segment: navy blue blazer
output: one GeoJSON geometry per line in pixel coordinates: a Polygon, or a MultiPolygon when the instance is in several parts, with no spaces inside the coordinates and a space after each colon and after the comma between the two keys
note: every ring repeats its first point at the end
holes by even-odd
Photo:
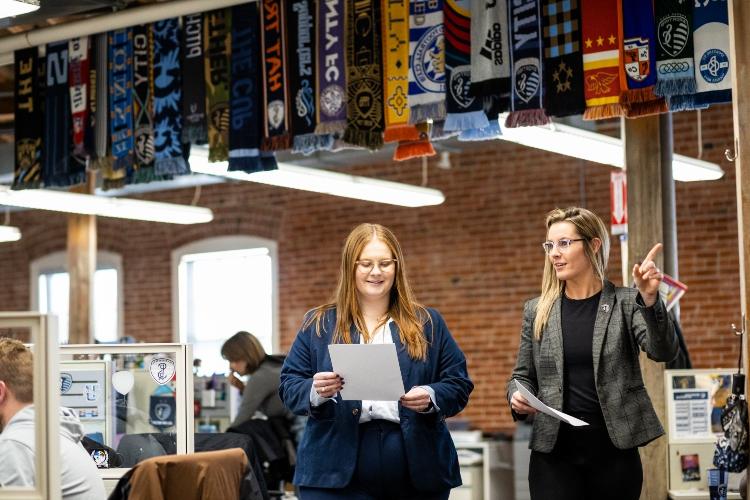
{"type": "MultiPolygon", "coordinates": [[[[417,413],[399,405],[400,422],[411,480],[415,488],[421,491],[444,491],[462,484],[456,451],[444,419],[455,415],[465,407],[474,386],[468,376],[465,358],[450,333],[442,317],[436,310],[428,309],[431,320],[424,325],[425,335],[429,342],[426,361],[412,360],[401,342],[395,322],[390,323],[392,337],[397,350],[404,386],[407,390],[415,386],[428,385],[433,389],[439,411],[430,413],[417,413]]],[[[325,488],[343,488],[350,482],[355,469],[358,453],[361,401],[343,401],[337,394],[337,401],[328,401],[317,407],[311,407],[310,400],[313,374],[323,371],[333,371],[328,349],[335,326],[335,310],[326,312],[321,325],[320,338],[316,333],[314,323],[299,332],[281,371],[279,394],[285,405],[296,414],[310,416],[299,448],[294,481],[296,485],[325,488]]],[[[352,328],[352,343],[360,343],[359,334],[352,328]]]]}

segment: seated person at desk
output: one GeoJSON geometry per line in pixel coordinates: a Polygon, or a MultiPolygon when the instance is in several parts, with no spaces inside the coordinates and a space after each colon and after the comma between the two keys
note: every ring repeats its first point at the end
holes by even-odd
{"type": "MultiPolygon", "coordinates": [[[[35,434],[33,398],[33,368],[32,353],[20,341],[0,337],[0,487],[17,486],[33,486],[35,477],[35,455],[34,444],[35,434]]],[[[72,409],[60,408],[60,481],[63,500],[100,500],[106,497],[104,486],[93,461],[81,444],[84,429],[72,409]]]]}
{"type": "Polygon", "coordinates": [[[278,393],[280,374],[283,361],[283,356],[267,355],[259,340],[253,335],[244,331],[240,331],[228,339],[221,348],[222,357],[229,361],[231,373],[228,378],[231,384],[239,389],[242,395],[242,401],[236,417],[230,427],[236,427],[249,420],[258,412],[269,418],[278,417],[289,417],[290,413],[283,405],[278,393]],[[251,375],[246,386],[234,373],[241,375],[251,375]]]}

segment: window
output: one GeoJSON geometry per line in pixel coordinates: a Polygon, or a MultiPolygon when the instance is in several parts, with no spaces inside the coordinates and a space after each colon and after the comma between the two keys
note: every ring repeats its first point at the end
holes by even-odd
{"type": "MultiPolygon", "coordinates": [[[[121,257],[113,253],[100,251],[97,255],[97,269],[94,276],[93,310],[92,315],[95,340],[99,342],[116,342],[121,335],[122,328],[121,257]]],[[[32,309],[45,313],[55,314],[58,320],[59,343],[67,343],[69,338],[68,326],[69,312],[69,278],[65,252],[57,252],[36,260],[32,263],[31,270],[32,296],[32,309]]]]}
{"type": "Polygon", "coordinates": [[[276,275],[275,266],[276,244],[272,241],[249,237],[221,237],[201,241],[181,248],[173,252],[173,262],[176,268],[177,312],[177,337],[180,342],[193,344],[193,358],[202,360],[198,375],[207,375],[227,372],[228,364],[221,356],[220,350],[224,341],[238,331],[248,331],[257,337],[269,354],[275,351],[277,343],[274,333],[276,329],[276,275]]]}

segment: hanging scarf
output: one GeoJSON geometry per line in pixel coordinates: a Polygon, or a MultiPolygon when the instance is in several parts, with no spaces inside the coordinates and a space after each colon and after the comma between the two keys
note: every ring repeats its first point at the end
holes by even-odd
{"type": "Polygon", "coordinates": [[[259,149],[261,137],[260,130],[260,94],[259,81],[261,60],[260,55],[260,39],[259,35],[260,17],[258,2],[252,2],[232,7],[231,58],[231,115],[229,135],[229,171],[242,171],[250,173],[262,170],[259,149]]]}
{"type": "Polygon", "coordinates": [[[133,80],[132,55],[132,29],[121,29],[108,32],[109,42],[109,90],[110,128],[111,146],[113,159],[112,170],[118,174],[117,178],[124,178],[127,170],[132,168],[134,143],[133,132],[133,99],[132,84],[133,80]]]}
{"type": "Polygon", "coordinates": [[[583,116],[584,120],[594,120],[610,118],[623,115],[623,110],[619,102],[620,89],[619,76],[619,53],[618,0],[581,0],[582,35],[583,47],[584,91],[586,108],[583,116]]]}
{"type": "Polygon", "coordinates": [[[15,161],[13,189],[21,189],[38,187],[41,180],[42,146],[42,105],[40,97],[40,81],[38,77],[42,61],[38,56],[38,47],[32,47],[15,51],[14,56],[14,74],[15,150],[15,161]]]}
{"type": "Polygon", "coordinates": [[[578,0],[570,0],[566,2],[560,2],[556,0],[544,0],[543,7],[544,58],[543,67],[545,82],[545,108],[548,115],[560,117],[581,114],[585,108],[583,84],[583,65],[581,53],[580,11],[578,7],[578,0]]]}
{"type": "Polygon", "coordinates": [[[346,126],[346,99],[345,36],[346,0],[326,0],[317,2],[318,9],[317,22],[317,85],[318,91],[316,97],[317,124],[315,132],[319,134],[330,134],[343,133],[346,126]]]}
{"type": "Polygon", "coordinates": [[[408,0],[382,0],[382,32],[389,35],[383,38],[384,102],[385,123],[384,142],[407,141],[417,141],[420,135],[418,129],[409,123],[408,91],[409,59],[409,19],[408,0]]]}
{"type": "Polygon", "coordinates": [[[446,76],[447,85],[445,129],[463,131],[486,128],[489,124],[487,118],[482,109],[482,99],[478,99],[471,93],[471,26],[469,4],[469,0],[445,0],[444,7],[444,29],[446,76]]]}
{"type": "Polygon", "coordinates": [[[289,110],[287,88],[287,71],[284,9],[282,0],[263,0],[262,25],[263,77],[264,101],[264,134],[262,149],[269,151],[287,149],[291,146],[291,137],[289,133],[289,110]]]}
{"type": "Polygon", "coordinates": [[[660,0],[655,3],[655,17],[658,40],[657,49],[657,80],[655,93],[660,96],[665,96],[694,93],[696,85],[693,60],[694,53],[693,44],[693,2],[688,0],[660,0]]]}
{"type": "Polygon", "coordinates": [[[71,167],[77,171],[74,175],[77,179],[75,183],[82,182],[85,178],[86,155],[85,138],[89,123],[88,114],[89,58],[89,37],[84,37],[69,39],[69,63],[68,78],[71,104],[72,132],[72,138],[73,142],[71,167]]]}
{"type": "Polygon", "coordinates": [[[181,141],[182,124],[181,115],[181,79],[179,45],[179,18],[170,18],[152,24],[154,43],[154,97],[153,101],[154,111],[153,119],[154,127],[154,140],[155,156],[154,169],[156,175],[178,175],[190,173],[187,163],[183,155],[183,149],[181,141]]]}
{"type": "Polygon", "coordinates": [[[206,85],[202,78],[192,76],[205,74],[204,62],[205,58],[204,45],[204,15],[199,13],[182,17],[182,28],[181,47],[183,75],[191,75],[191,78],[182,78],[182,116],[183,126],[181,139],[183,143],[207,144],[206,85]]]}
{"type": "Polygon", "coordinates": [[[135,152],[134,172],[132,178],[133,183],[153,181],[154,172],[153,88],[154,83],[153,72],[153,32],[150,24],[133,26],[133,48],[134,90],[135,152]]]}
{"type": "Polygon", "coordinates": [[[96,94],[96,106],[91,110],[95,120],[94,129],[94,139],[95,161],[90,162],[90,167],[96,169],[106,169],[111,166],[111,158],[108,154],[109,150],[108,116],[109,116],[108,101],[109,84],[108,65],[108,34],[102,33],[96,36],[96,55],[95,66],[97,79],[96,94]]]}
{"type": "Polygon", "coordinates": [[[498,112],[509,111],[511,86],[510,73],[510,59],[508,35],[508,0],[471,0],[471,78],[471,91],[474,96],[483,98],[487,96],[496,99],[501,100],[498,112]]]}
{"type": "Polygon", "coordinates": [[[46,90],[44,110],[45,114],[44,141],[44,159],[42,177],[45,186],[68,186],[72,184],[69,180],[70,148],[71,143],[70,138],[70,103],[68,81],[68,42],[48,43],[46,54],[46,90]]]}
{"type": "Polygon", "coordinates": [[[511,110],[505,122],[505,127],[516,127],[548,124],[549,119],[542,108],[543,97],[541,21],[539,0],[514,0],[509,7],[510,28],[509,33],[511,44],[512,83],[511,110]]]}
{"type": "Polygon", "coordinates": [[[438,0],[427,3],[421,0],[410,0],[409,13],[409,49],[410,53],[408,102],[410,109],[409,123],[421,123],[430,120],[444,120],[446,112],[446,87],[443,0],[438,0]]]}
{"type": "Polygon", "coordinates": [[[364,0],[353,3],[346,18],[347,46],[347,127],[343,137],[346,142],[373,150],[381,147],[383,143],[384,118],[383,105],[381,41],[380,36],[381,16],[379,0],[364,0]]]}
{"type": "Polygon", "coordinates": [[[690,95],[673,96],[669,100],[669,109],[674,111],[688,109],[704,108],[711,104],[731,102],[731,85],[728,14],[727,2],[713,1],[706,4],[702,2],[694,6],[693,15],[694,32],[693,36],[694,50],[694,61],[696,85],[696,94],[690,95]]]}
{"type": "Polygon", "coordinates": [[[620,102],[623,106],[626,116],[633,117],[649,115],[666,111],[666,102],[654,94],[656,82],[656,42],[655,21],[652,0],[622,0],[621,4],[620,29],[621,49],[620,80],[620,102]]]}
{"type": "Polygon", "coordinates": [[[97,73],[98,53],[98,35],[94,35],[89,38],[88,49],[88,75],[87,106],[88,110],[87,117],[88,120],[85,128],[84,139],[84,147],[87,158],[87,166],[91,169],[91,164],[96,160],[95,139],[96,117],[97,107],[96,98],[98,90],[97,81],[99,77],[97,73]]]}
{"type": "Polygon", "coordinates": [[[228,157],[229,143],[229,126],[231,115],[229,104],[231,33],[232,12],[229,8],[213,10],[206,14],[207,63],[205,67],[205,88],[207,98],[209,157],[209,162],[227,161],[228,157]]]}
{"type": "Polygon", "coordinates": [[[397,161],[403,161],[415,158],[434,156],[436,153],[430,139],[430,123],[422,123],[414,126],[417,131],[418,135],[416,139],[399,142],[394,152],[393,160],[397,161]]]}
{"type": "Polygon", "coordinates": [[[472,142],[499,139],[498,138],[502,135],[499,123],[499,113],[487,107],[488,101],[485,99],[484,104],[485,109],[484,112],[488,122],[486,126],[479,129],[474,129],[461,131],[458,136],[458,140],[464,142],[472,142]]]}

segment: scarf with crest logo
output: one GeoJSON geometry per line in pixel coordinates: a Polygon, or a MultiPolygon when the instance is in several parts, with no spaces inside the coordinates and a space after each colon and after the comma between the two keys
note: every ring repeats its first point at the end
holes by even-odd
{"type": "Polygon", "coordinates": [[[232,11],[229,7],[212,11],[207,13],[205,25],[208,48],[205,69],[205,90],[207,98],[209,157],[209,162],[227,161],[228,157],[229,145],[229,128],[231,113],[229,106],[231,34],[232,11]]]}
{"type": "Polygon", "coordinates": [[[665,96],[694,93],[696,84],[694,72],[693,19],[693,6],[691,1],[679,0],[660,0],[654,3],[657,38],[658,42],[657,46],[656,63],[657,80],[655,93],[660,96],[665,96]]]}
{"type": "Polygon", "coordinates": [[[581,0],[584,83],[584,92],[586,107],[583,117],[584,120],[595,120],[616,117],[624,113],[619,101],[620,88],[619,79],[619,53],[618,0],[581,0]]]}
{"type": "Polygon", "coordinates": [[[271,151],[289,149],[291,145],[291,141],[289,117],[289,103],[287,89],[287,75],[286,42],[285,30],[287,29],[284,8],[282,0],[262,0],[262,37],[264,108],[264,136],[262,146],[262,150],[271,151]]]}
{"type": "Polygon", "coordinates": [[[149,182],[154,180],[154,142],[153,119],[153,33],[150,24],[133,26],[133,45],[134,93],[133,106],[135,126],[135,152],[134,171],[130,181],[134,183],[149,182]]]}
{"type": "MultiPolygon", "coordinates": [[[[182,85],[183,100],[182,109],[182,118],[183,124],[182,139],[183,143],[204,144],[208,142],[206,103],[206,85],[203,79],[199,77],[183,78],[182,85]]],[[[204,14],[198,13],[182,17],[182,35],[181,39],[182,69],[184,75],[205,75],[205,21],[204,14]]]]}
{"type": "Polygon", "coordinates": [[[40,91],[41,80],[39,76],[42,62],[39,57],[37,47],[32,47],[15,51],[14,56],[15,75],[14,84],[15,138],[15,161],[13,189],[37,188],[41,181],[42,155],[42,129],[39,125],[43,118],[40,91]]]}
{"type": "Polygon", "coordinates": [[[108,32],[109,56],[108,66],[109,80],[109,131],[111,146],[112,165],[103,174],[108,187],[121,187],[133,163],[133,150],[134,146],[133,131],[133,98],[132,85],[133,79],[132,56],[132,30],[128,28],[108,32]]]}
{"type": "Polygon", "coordinates": [[[446,112],[446,89],[445,56],[443,0],[428,2],[412,0],[409,5],[409,51],[410,55],[408,104],[410,108],[409,123],[422,123],[431,120],[444,120],[446,112]]]}
{"type": "Polygon", "coordinates": [[[347,2],[343,0],[326,0],[317,2],[318,13],[316,17],[317,25],[317,89],[316,102],[317,124],[315,132],[319,134],[342,134],[346,127],[346,74],[345,61],[346,57],[345,46],[345,23],[347,2]]]}

